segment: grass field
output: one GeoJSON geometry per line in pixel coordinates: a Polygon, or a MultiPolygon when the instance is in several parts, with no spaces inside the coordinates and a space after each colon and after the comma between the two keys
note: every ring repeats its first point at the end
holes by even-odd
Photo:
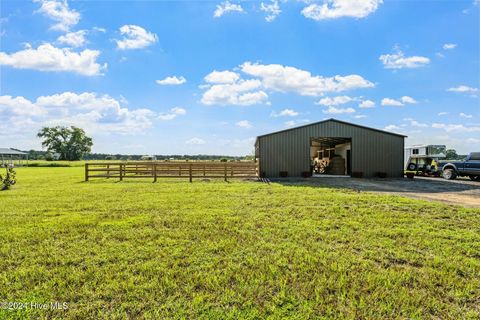
{"type": "Polygon", "coordinates": [[[18,184],[10,191],[0,192],[0,301],[49,303],[55,301],[68,303],[68,310],[36,309],[0,310],[0,319],[44,318],[91,319],[159,318],[188,319],[323,319],[480,319],[480,210],[449,206],[392,196],[364,193],[348,190],[252,182],[194,181],[167,180],[153,184],[150,180],[136,181],[96,180],[84,183],[82,167],[55,168],[21,168],[17,170],[18,184]]]}

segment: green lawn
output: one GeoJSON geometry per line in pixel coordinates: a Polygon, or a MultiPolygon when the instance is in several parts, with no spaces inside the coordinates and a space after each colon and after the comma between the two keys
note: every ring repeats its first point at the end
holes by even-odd
{"type": "Polygon", "coordinates": [[[0,192],[0,301],[35,302],[68,302],[68,310],[0,310],[0,319],[42,318],[101,319],[171,318],[176,319],[260,319],[266,318],[321,319],[476,319],[480,318],[480,210],[348,190],[243,182],[163,180],[154,184],[149,180],[135,181],[94,180],[85,184],[81,166],[60,168],[21,168],[17,170],[18,184],[10,191],[0,192]]]}

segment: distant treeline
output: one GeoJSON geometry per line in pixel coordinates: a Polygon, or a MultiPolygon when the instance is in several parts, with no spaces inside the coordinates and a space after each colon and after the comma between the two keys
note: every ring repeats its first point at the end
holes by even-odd
{"type": "MultiPolygon", "coordinates": [[[[214,155],[152,155],[158,160],[215,160],[230,161],[251,160],[254,158],[251,156],[236,156],[214,155]]],[[[110,154],[97,153],[86,154],[83,158],[83,160],[141,160],[147,159],[152,156],[138,155],[110,154]]],[[[46,151],[41,151],[32,150],[28,151],[21,151],[28,153],[29,159],[32,160],[44,160],[51,161],[56,160],[56,155],[50,152],[46,151]]]]}

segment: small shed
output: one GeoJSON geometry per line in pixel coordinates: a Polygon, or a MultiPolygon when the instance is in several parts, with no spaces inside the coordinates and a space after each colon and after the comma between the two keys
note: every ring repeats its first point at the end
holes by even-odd
{"type": "Polygon", "coordinates": [[[0,162],[2,166],[6,164],[11,165],[18,165],[16,166],[28,165],[28,153],[22,152],[14,149],[8,148],[0,148],[0,162]]]}
{"type": "Polygon", "coordinates": [[[329,119],[322,121],[280,131],[258,136],[255,143],[255,157],[258,162],[258,172],[265,177],[283,177],[288,176],[297,177],[309,175],[319,176],[331,174],[349,176],[376,177],[374,176],[403,177],[404,145],[405,136],[400,134],[390,132],[333,119],[329,119]]]}

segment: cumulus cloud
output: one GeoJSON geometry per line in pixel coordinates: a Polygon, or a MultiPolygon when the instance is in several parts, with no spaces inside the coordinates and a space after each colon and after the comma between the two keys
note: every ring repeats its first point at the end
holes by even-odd
{"type": "Polygon", "coordinates": [[[383,106],[403,106],[406,104],[416,104],[417,102],[416,100],[411,97],[407,96],[402,96],[399,100],[388,98],[386,98],[382,99],[381,104],[383,106]]]}
{"type": "Polygon", "coordinates": [[[397,50],[397,52],[392,54],[385,54],[380,56],[379,59],[383,64],[385,69],[394,69],[413,68],[417,68],[425,66],[430,63],[430,59],[426,57],[420,56],[414,56],[406,57],[401,50],[397,50]]]}
{"type": "Polygon", "coordinates": [[[29,117],[39,116],[43,115],[47,113],[46,109],[33,103],[29,100],[21,96],[14,97],[7,95],[3,95],[5,96],[0,96],[0,115],[20,116],[24,116],[29,117]]]}
{"type": "Polygon", "coordinates": [[[97,61],[101,51],[86,49],[79,52],[75,52],[68,48],[57,48],[50,44],[46,43],[41,45],[36,49],[29,47],[23,50],[8,54],[4,52],[0,52],[0,65],[5,65],[20,69],[28,69],[44,71],[72,72],[87,76],[101,75],[101,71],[107,67],[105,63],[102,67],[97,61]]]}
{"type": "Polygon", "coordinates": [[[375,102],[371,100],[365,100],[363,101],[359,104],[359,108],[374,108],[375,106],[375,102]]]}
{"type": "Polygon", "coordinates": [[[232,12],[244,12],[243,7],[242,9],[241,5],[232,3],[229,1],[225,1],[220,4],[216,6],[216,10],[214,12],[214,17],[218,18],[219,17],[223,16],[225,13],[232,12]]]}
{"type": "Polygon", "coordinates": [[[271,116],[274,117],[282,117],[286,116],[293,117],[297,116],[300,114],[298,112],[291,109],[285,108],[287,109],[284,109],[278,113],[272,111],[271,116]]]}
{"type": "Polygon", "coordinates": [[[80,31],[73,32],[69,32],[64,35],[61,35],[57,40],[58,43],[74,47],[80,47],[86,44],[86,40],[85,36],[88,32],[85,30],[78,30],[80,31]]]}
{"type": "Polygon", "coordinates": [[[272,22],[281,12],[281,10],[279,4],[277,0],[271,0],[270,4],[265,4],[263,1],[261,4],[260,10],[266,13],[266,15],[265,20],[268,22],[272,22]]]}
{"type": "Polygon", "coordinates": [[[442,47],[444,50],[449,50],[453,49],[457,47],[457,44],[449,43],[444,44],[442,47]]]}
{"type": "Polygon", "coordinates": [[[436,115],[440,116],[444,116],[450,114],[447,112],[440,112],[436,115]]]}
{"type": "Polygon", "coordinates": [[[360,115],[355,115],[354,118],[356,119],[360,119],[368,117],[365,115],[358,114],[360,115]]]}
{"type": "Polygon", "coordinates": [[[402,96],[400,99],[403,103],[408,104],[414,104],[418,103],[415,99],[409,96],[402,96]]]}
{"type": "Polygon", "coordinates": [[[460,114],[459,112],[459,116],[464,118],[471,119],[473,116],[472,115],[461,112],[460,114]]]}
{"type": "Polygon", "coordinates": [[[337,92],[361,88],[369,88],[374,87],[374,84],[358,75],[352,75],[342,76],[338,75],[331,77],[313,76],[310,72],[293,67],[276,64],[270,64],[268,65],[246,62],[240,66],[242,72],[248,75],[260,78],[264,87],[275,91],[284,92],[292,91],[304,96],[320,96],[327,92],[337,92]]]}
{"type": "Polygon", "coordinates": [[[329,109],[322,110],[323,113],[328,114],[348,114],[357,112],[352,108],[351,107],[347,108],[338,108],[331,106],[327,108],[329,109]]]}
{"type": "Polygon", "coordinates": [[[391,124],[384,127],[385,132],[386,131],[392,132],[396,132],[398,133],[402,131],[403,130],[399,127],[395,125],[391,124]]]}
{"type": "Polygon", "coordinates": [[[42,5],[38,11],[39,12],[56,22],[56,24],[51,27],[51,29],[61,31],[68,31],[71,27],[76,25],[79,21],[81,16],[76,10],[70,9],[67,1],[55,0],[34,0],[34,2],[38,2],[42,5]]]}
{"type": "Polygon", "coordinates": [[[360,18],[364,18],[378,9],[379,5],[383,3],[383,0],[330,0],[323,3],[324,4],[313,3],[304,8],[301,13],[307,18],[315,20],[320,20],[333,19],[345,17],[360,18]]]}
{"type": "Polygon", "coordinates": [[[91,133],[101,133],[108,134],[112,133],[127,134],[142,132],[152,125],[151,119],[155,116],[154,112],[147,108],[132,109],[122,106],[120,102],[108,95],[101,95],[91,92],[86,92],[78,94],[71,92],[64,92],[64,93],[38,97],[35,102],[29,100],[23,97],[0,96],[0,115],[6,118],[9,123],[14,123],[15,117],[22,116],[29,121],[30,125],[29,131],[39,128],[46,125],[73,125],[81,127],[91,133]]]}
{"type": "Polygon", "coordinates": [[[352,98],[348,96],[337,96],[335,97],[328,97],[320,99],[316,104],[322,105],[325,106],[334,106],[348,103],[349,102],[356,100],[355,98],[352,98]]]}
{"type": "Polygon", "coordinates": [[[465,126],[461,124],[449,124],[437,123],[433,123],[431,128],[442,129],[449,133],[454,132],[460,133],[469,132],[480,132],[480,126],[465,126]]]}
{"type": "Polygon", "coordinates": [[[459,85],[461,86],[454,87],[447,89],[447,91],[452,92],[465,93],[469,93],[473,94],[478,92],[478,88],[476,88],[464,85],[459,85]]]}
{"type": "Polygon", "coordinates": [[[302,119],[304,120],[294,120],[286,121],[285,124],[286,127],[292,127],[297,126],[308,123],[310,121],[306,119],[302,119]]]}
{"type": "Polygon", "coordinates": [[[169,76],[162,80],[156,80],[156,83],[160,85],[180,85],[186,82],[186,79],[182,76],[178,77],[174,76],[169,76]]]}
{"type": "Polygon", "coordinates": [[[325,93],[330,92],[338,92],[355,89],[374,87],[374,84],[358,75],[350,75],[342,76],[338,75],[331,77],[314,76],[310,72],[293,67],[276,64],[271,64],[267,65],[256,63],[246,62],[238,67],[244,75],[252,77],[251,79],[242,79],[239,73],[231,71],[214,71],[203,78],[207,84],[201,85],[200,88],[205,89],[201,102],[208,105],[217,104],[221,104],[248,105],[262,103],[268,103],[269,91],[286,92],[292,92],[306,96],[321,96],[325,93]]]}
{"type": "Polygon", "coordinates": [[[224,71],[217,71],[215,70],[203,78],[205,79],[204,80],[209,83],[225,84],[229,84],[234,83],[238,80],[240,79],[240,75],[238,73],[226,70],[224,71]]]}
{"type": "Polygon", "coordinates": [[[419,122],[416,120],[412,118],[405,118],[404,121],[408,122],[410,126],[418,128],[424,128],[428,127],[428,124],[419,122]]]}
{"type": "Polygon", "coordinates": [[[141,49],[153,44],[158,41],[157,35],[148,31],[141,27],[136,25],[125,25],[119,28],[121,35],[125,36],[120,40],[115,40],[117,44],[117,48],[121,50],[136,49],[141,49]]]}
{"type": "Polygon", "coordinates": [[[243,120],[236,122],[235,125],[242,128],[248,129],[252,128],[252,124],[247,120],[243,120]]]}
{"type": "Polygon", "coordinates": [[[206,144],[206,141],[200,138],[195,137],[190,139],[186,141],[185,140],[185,144],[190,145],[202,145],[206,144]]]}
{"type": "Polygon", "coordinates": [[[234,83],[228,84],[216,84],[209,87],[207,91],[205,91],[202,97],[201,102],[206,105],[212,105],[216,104],[223,105],[251,105],[265,103],[269,96],[263,91],[258,89],[261,87],[261,81],[253,79],[250,80],[240,80],[234,83]]]}
{"type": "Polygon", "coordinates": [[[170,111],[166,113],[162,113],[157,117],[161,120],[167,121],[175,119],[178,116],[184,115],[187,113],[185,109],[183,108],[177,107],[173,107],[175,108],[170,109],[170,111]]]}

